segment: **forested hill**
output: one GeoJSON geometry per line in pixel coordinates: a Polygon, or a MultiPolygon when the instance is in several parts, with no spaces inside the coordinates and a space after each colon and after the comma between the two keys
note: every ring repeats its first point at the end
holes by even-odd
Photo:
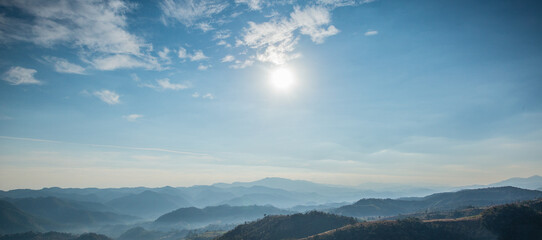
{"type": "Polygon", "coordinates": [[[344,206],[329,211],[336,214],[356,217],[379,216],[390,216],[418,212],[427,211],[456,209],[461,207],[472,206],[488,206],[542,198],[542,191],[522,189],[514,187],[498,187],[494,188],[487,188],[467,190],[463,190],[455,192],[441,193],[434,194],[421,198],[399,199],[362,199],[353,204],[344,206]]]}
{"type": "Polygon", "coordinates": [[[542,199],[538,200],[519,203],[494,206],[487,209],[481,214],[474,216],[452,219],[423,220],[415,218],[368,222],[356,222],[352,219],[319,212],[286,216],[270,216],[255,222],[241,225],[221,236],[218,240],[264,239],[275,240],[295,239],[314,240],[381,240],[390,239],[413,240],[455,240],[459,239],[466,240],[539,240],[542,235],[542,199]],[[336,228],[332,226],[343,225],[336,228]]]}
{"type": "Polygon", "coordinates": [[[367,222],[359,223],[319,234],[303,239],[306,240],[374,240],[391,239],[414,240],[431,240],[435,239],[444,240],[466,239],[477,240],[537,240],[541,239],[542,233],[542,200],[537,200],[524,203],[500,205],[492,207],[486,210],[480,215],[473,217],[456,219],[438,220],[430,220],[424,221],[412,218],[395,221],[387,221],[367,222]]]}
{"type": "Polygon", "coordinates": [[[205,223],[228,222],[241,222],[253,220],[264,217],[266,215],[272,215],[287,214],[291,212],[273,207],[274,206],[237,206],[222,205],[218,206],[212,206],[201,209],[193,207],[187,208],[181,208],[172,212],[163,215],[156,219],[155,224],[171,224],[194,223],[205,223]]]}
{"type": "Polygon", "coordinates": [[[290,239],[305,237],[358,222],[353,218],[318,212],[308,212],[310,213],[278,216],[268,216],[258,221],[240,225],[225,234],[216,240],[235,240],[252,239],[267,240],[290,239]]]}

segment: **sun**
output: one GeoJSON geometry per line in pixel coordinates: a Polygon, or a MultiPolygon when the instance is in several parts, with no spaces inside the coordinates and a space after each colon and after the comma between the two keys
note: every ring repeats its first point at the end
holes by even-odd
{"type": "Polygon", "coordinates": [[[270,76],[270,83],[273,88],[278,91],[282,92],[289,91],[295,84],[295,78],[293,73],[288,68],[282,67],[273,71],[270,76]]]}

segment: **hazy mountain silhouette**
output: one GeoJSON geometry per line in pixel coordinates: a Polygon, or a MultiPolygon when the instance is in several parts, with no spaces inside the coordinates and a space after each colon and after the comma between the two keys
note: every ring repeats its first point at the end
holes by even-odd
{"type": "Polygon", "coordinates": [[[110,223],[122,223],[136,220],[135,217],[108,212],[111,208],[101,204],[84,202],[78,202],[62,200],[54,197],[41,197],[39,198],[33,198],[13,199],[9,200],[18,208],[25,212],[42,218],[51,220],[60,223],[77,226],[84,225],[92,225],[110,223]]]}
{"type": "Polygon", "coordinates": [[[237,206],[222,205],[218,206],[212,206],[201,209],[193,207],[187,208],[181,208],[172,212],[163,215],[154,221],[157,224],[186,224],[184,225],[197,224],[202,225],[214,223],[223,224],[236,223],[253,220],[264,217],[266,215],[270,215],[287,214],[291,212],[276,208],[272,206],[237,206]]]}
{"type": "Polygon", "coordinates": [[[164,233],[159,231],[148,231],[141,227],[137,227],[130,229],[117,238],[117,240],[150,240],[163,238],[164,233]]]}
{"type": "Polygon", "coordinates": [[[51,232],[44,233],[32,232],[26,232],[22,233],[0,236],[0,240],[113,240],[106,236],[98,234],[92,233],[87,233],[79,235],[75,235],[67,233],[51,232]]]}
{"type": "Polygon", "coordinates": [[[499,187],[497,188],[489,188],[469,190],[464,190],[456,192],[440,193],[427,196],[423,198],[395,199],[362,199],[355,203],[330,210],[330,212],[347,216],[361,217],[374,216],[389,216],[431,210],[445,210],[468,206],[486,206],[540,198],[542,197],[542,191],[529,190],[512,187],[499,187]]]}
{"type": "Polygon", "coordinates": [[[167,194],[154,192],[154,191],[147,190],[137,194],[133,194],[115,199],[111,200],[105,204],[112,207],[121,213],[144,217],[147,218],[155,218],[165,213],[181,207],[191,206],[189,202],[181,197],[167,194]]]}
{"type": "Polygon", "coordinates": [[[487,186],[493,187],[512,186],[525,189],[529,189],[533,190],[542,189],[542,176],[535,175],[527,178],[512,178],[502,181],[496,183],[490,184],[487,186]]]}
{"type": "Polygon", "coordinates": [[[24,212],[16,207],[16,206],[4,200],[0,200],[0,234],[6,234],[22,232],[31,231],[44,231],[46,228],[42,225],[49,225],[49,223],[45,220],[37,218],[36,217],[24,212]]]}

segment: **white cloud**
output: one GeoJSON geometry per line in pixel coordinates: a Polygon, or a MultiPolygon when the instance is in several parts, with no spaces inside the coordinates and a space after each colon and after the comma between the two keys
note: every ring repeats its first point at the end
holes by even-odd
{"type": "Polygon", "coordinates": [[[163,50],[158,52],[158,54],[160,58],[161,59],[167,63],[171,63],[171,60],[169,56],[168,56],[170,52],[169,48],[165,47],[164,48],[163,50]]]}
{"type": "Polygon", "coordinates": [[[250,9],[255,10],[259,10],[261,9],[261,5],[262,1],[260,0],[235,0],[235,3],[238,4],[246,4],[248,5],[250,9]]]}
{"type": "Polygon", "coordinates": [[[331,20],[329,11],[325,8],[319,7],[309,7],[302,10],[296,7],[294,11],[291,15],[291,20],[295,25],[299,27],[302,34],[309,35],[314,43],[322,43],[326,37],[334,35],[339,32],[332,24],[326,29],[321,26],[329,24],[331,20]]]}
{"type": "Polygon", "coordinates": [[[198,66],[198,70],[199,70],[203,71],[208,69],[211,65],[205,65],[201,64],[198,66]]]}
{"type": "Polygon", "coordinates": [[[378,31],[374,30],[369,30],[371,31],[368,31],[363,35],[368,36],[373,36],[378,34],[378,31]]]}
{"type": "Polygon", "coordinates": [[[126,115],[122,117],[124,118],[128,121],[133,122],[137,120],[138,119],[143,117],[143,115],[137,114],[129,114],[131,115],[126,115]]]}
{"type": "Polygon", "coordinates": [[[222,39],[226,39],[230,37],[231,35],[231,31],[227,30],[218,30],[220,31],[216,31],[215,36],[212,38],[215,40],[222,39]]]}
{"type": "Polygon", "coordinates": [[[158,69],[160,68],[159,64],[152,60],[147,61],[143,61],[131,55],[119,54],[115,55],[111,55],[106,57],[94,59],[92,63],[96,69],[103,70],[114,70],[124,68],[137,68],[154,69],[158,69]]]}
{"type": "Polygon", "coordinates": [[[235,57],[232,55],[227,55],[220,61],[225,62],[231,62],[235,60],[235,57]]]}
{"type": "Polygon", "coordinates": [[[52,57],[47,56],[43,58],[48,62],[52,63],[54,65],[55,71],[62,73],[83,74],[84,74],[85,70],[85,68],[79,65],[71,63],[65,59],[62,58],[52,57]]]}
{"type": "Polygon", "coordinates": [[[187,50],[185,48],[181,47],[180,47],[178,51],[178,57],[182,59],[186,58],[188,57],[187,50]]]}
{"type": "Polygon", "coordinates": [[[204,95],[203,94],[202,98],[212,100],[214,99],[214,95],[210,93],[208,93],[204,95]]]}
{"type": "Polygon", "coordinates": [[[102,90],[98,91],[95,91],[93,94],[101,100],[106,103],[112,105],[121,103],[120,102],[120,96],[116,93],[112,91],[108,90],[102,90]]]}
{"type": "Polygon", "coordinates": [[[138,75],[134,73],[133,73],[130,75],[132,79],[133,80],[137,82],[140,82],[140,79],[138,75]]]}
{"type": "Polygon", "coordinates": [[[228,5],[225,1],[207,0],[165,0],[160,3],[160,7],[163,13],[164,23],[167,23],[165,18],[171,18],[176,20],[189,27],[195,25],[199,20],[208,18],[223,11],[228,5]]]}
{"type": "Polygon", "coordinates": [[[253,65],[254,61],[252,60],[247,60],[243,61],[237,60],[236,59],[235,64],[231,65],[230,68],[237,69],[242,69],[253,65]]]}
{"type": "Polygon", "coordinates": [[[178,51],[178,57],[182,59],[186,59],[187,58],[191,60],[189,61],[200,61],[208,58],[203,52],[202,50],[195,50],[193,54],[189,54],[185,48],[181,47],[180,47],[178,51]]]}
{"type": "MultiPolygon", "coordinates": [[[[356,2],[355,0],[318,0],[318,3],[324,5],[329,5],[334,7],[347,6],[353,5],[357,3],[356,2]]],[[[368,1],[366,0],[363,2],[368,1]]]]}
{"type": "MultiPolygon", "coordinates": [[[[48,47],[60,44],[79,49],[83,60],[90,58],[89,62],[93,62],[97,59],[105,59],[112,56],[127,55],[131,58],[144,63],[136,65],[146,67],[151,66],[156,69],[157,65],[147,63],[154,60],[147,50],[152,49],[152,45],[146,43],[140,38],[127,31],[128,24],[126,20],[125,14],[132,9],[134,5],[123,1],[113,0],[99,1],[77,0],[66,1],[62,0],[35,1],[27,0],[20,0],[18,1],[1,1],[0,6],[17,9],[30,16],[23,18],[2,16],[3,21],[17,25],[17,29],[0,23],[0,39],[20,41],[28,41],[41,46],[48,47]]],[[[130,67],[134,67],[133,61],[127,62],[130,67]]],[[[116,63],[118,68],[127,67],[116,63]]]]}
{"type": "Polygon", "coordinates": [[[175,90],[179,90],[188,88],[188,85],[176,83],[171,83],[170,80],[171,79],[166,78],[162,79],[160,79],[155,81],[159,84],[157,85],[163,89],[175,90]]]}
{"type": "Polygon", "coordinates": [[[249,22],[249,27],[245,29],[242,40],[238,41],[237,45],[244,45],[257,50],[256,58],[260,61],[265,62],[270,62],[276,64],[282,64],[289,60],[299,57],[299,54],[292,54],[298,41],[297,30],[304,35],[309,35],[314,43],[322,43],[324,39],[340,32],[333,25],[329,25],[331,21],[329,10],[323,7],[317,6],[311,6],[301,9],[296,6],[288,19],[285,18],[257,24],[253,22],[249,22]]]}
{"type": "Polygon", "coordinates": [[[230,44],[223,40],[220,40],[217,44],[217,45],[222,46],[231,47],[231,44],[230,44]]]}
{"type": "Polygon", "coordinates": [[[334,8],[339,7],[347,6],[351,6],[361,4],[373,2],[375,0],[318,0],[317,2],[318,4],[334,8]]]}
{"type": "Polygon", "coordinates": [[[200,50],[198,50],[193,53],[195,54],[189,55],[190,60],[193,61],[198,61],[203,60],[208,58],[208,57],[204,55],[204,53],[200,50]]]}
{"type": "Polygon", "coordinates": [[[8,71],[3,74],[3,79],[12,85],[31,84],[41,84],[42,82],[34,78],[34,74],[37,72],[35,69],[31,69],[25,68],[18,66],[14,67],[11,67],[8,71]]]}
{"type": "Polygon", "coordinates": [[[177,83],[172,83],[170,79],[168,78],[161,79],[155,80],[155,82],[154,83],[150,83],[145,81],[140,80],[136,75],[137,79],[136,81],[138,87],[142,87],[149,88],[157,90],[179,90],[186,89],[190,87],[190,83],[183,83],[185,84],[177,83]]]}
{"type": "Polygon", "coordinates": [[[203,23],[199,23],[195,25],[196,27],[200,29],[204,32],[206,32],[214,29],[209,23],[205,23],[201,22],[203,23]]]}
{"type": "Polygon", "coordinates": [[[203,96],[198,93],[199,92],[194,92],[192,95],[193,98],[197,98],[202,97],[200,98],[212,100],[214,99],[214,95],[210,93],[204,94],[203,96]]]}

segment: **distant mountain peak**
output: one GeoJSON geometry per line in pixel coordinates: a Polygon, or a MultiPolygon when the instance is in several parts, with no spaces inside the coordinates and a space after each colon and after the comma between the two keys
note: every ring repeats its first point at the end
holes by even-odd
{"type": "Polygon", "coordinates": [[[521,188],[534,190],[535,189],[539,189],[542,185],[542,176],[536,175],[534,175],[526,178],[516,177],[507,179],[499,182],[488,185],[488,186],[492,187],[507,186],[512,186],[521,188]]]}

